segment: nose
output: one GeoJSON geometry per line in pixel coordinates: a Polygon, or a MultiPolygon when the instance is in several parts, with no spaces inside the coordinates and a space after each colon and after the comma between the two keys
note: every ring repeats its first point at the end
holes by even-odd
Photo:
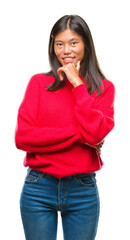
{"type": "Polygon", "coordinates": [[[65,44],[64,47],[64,54],[70,54],[71,53],[71,49],[69,45],[70,44],[65,44]]]}

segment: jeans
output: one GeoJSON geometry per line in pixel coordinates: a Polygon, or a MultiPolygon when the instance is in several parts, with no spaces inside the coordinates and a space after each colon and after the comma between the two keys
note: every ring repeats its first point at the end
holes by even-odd
{"type": "Polygon", "coordinates": [[[26,240],[56,240],[57,232],[58,210],[61,214],[64,240],[94,240],[96,235],[98,223],[99,215],[99,198],[98,191],[95,178],[95,173],[85,174],[78,174],[66,177],[59,179],[51,175],[37,171],[33,170],[29,168],[24,184],[21,195],[20,202],[21,215],[25,234],[26,240]]]}

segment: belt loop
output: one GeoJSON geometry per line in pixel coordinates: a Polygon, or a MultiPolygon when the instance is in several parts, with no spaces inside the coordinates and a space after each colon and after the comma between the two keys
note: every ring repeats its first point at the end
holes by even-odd
{"type": "Polygon", "coordinates": [[[74,176],[75,181],[77,179],[79,179],[79,175],[77,174],[75,175],[74,176]]]}
{"type": "Polygon", "coordinates": [[[28,168],[27,172],[28,176],[31,172],[33,170],[30,168],[28,168]]]}
{"type": "Polygon", "coordinates": [[[40,178],[44,177],[46,173],[42,172],[41,174],[40,172],[40,178]]]}

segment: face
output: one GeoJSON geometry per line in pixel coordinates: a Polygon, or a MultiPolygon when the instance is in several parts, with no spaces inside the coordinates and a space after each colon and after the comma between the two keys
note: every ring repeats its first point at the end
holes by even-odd
{"type": "Polygon", "coordinates": [[[76,67],[77,66],[77,62],[80,61],[80,63],[83,59],[85,50],[84,49],[84,43],[82,39],[78,34],[74,32],[70,29],[67,29],[63,31],[56,35],[54,43],[54,50],[56,55],[58,59],[61,64],[61,65],[65,65],[69,63],[73,63],[76,67]]]}

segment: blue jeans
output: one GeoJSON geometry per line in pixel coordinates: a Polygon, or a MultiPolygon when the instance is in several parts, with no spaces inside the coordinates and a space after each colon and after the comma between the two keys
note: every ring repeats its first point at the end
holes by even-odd
{"type": "Polygon", "coordinates": [[[60,211],[61,212],[63,231],[64,240],[94,240],[96,235],[99,216],[99,198],[98,191],[95,178],[95,173],[87,174],[80,174],[69,176],[59,179],[58,179],[51,175],[37,171],[33,170],[29,168],[22,191],[21,196],[20,202],[21,214],[26,240],[56,240],[57,232],[57,224],[58,216],[57,212],[60,211]]]}

